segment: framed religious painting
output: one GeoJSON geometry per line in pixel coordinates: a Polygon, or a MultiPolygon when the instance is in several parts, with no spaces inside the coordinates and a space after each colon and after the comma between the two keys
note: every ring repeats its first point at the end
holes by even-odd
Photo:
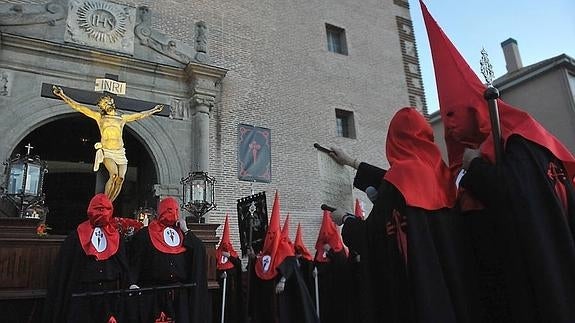
{"type": "Polygon", "coordinates": [[[259,127],[243,124],[238,124],[238,179],[245,181],[271,183],[271,130],[266,128],[259,127]]]}

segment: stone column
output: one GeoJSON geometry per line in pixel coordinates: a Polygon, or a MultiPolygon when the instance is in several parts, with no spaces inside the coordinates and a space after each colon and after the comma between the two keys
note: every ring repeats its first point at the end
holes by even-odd
{"type": "Polygon", "coordinates": [[[227,70],[218,67],[194,63],[189,63],[185,70],[188,76],[192,94],[190,99],[192,135],[192,159],[190,167],[190,171],[200,171],[209,172],[209,166],[210,144],[209,140],[210,134],[210,114],[215,105],[216,96],[220,93],[219,85],[227,72],[227,70]]]}
{"type": "Polygon", "coordinates": [[[214,105],[215,97],[203,94],[194,94],[191,101],[192,103],[191,111],[192,137],[192,159],[191,171],[209,171],[209,149],[210,145],[209,141],[210,131],[210,114],[214,105]]]}
{"type": "MultiPolygon", "coordinates": [[[[194,63],[189,63],[185,70],[190,84],[191,92],[190,103],[192,135],[192,145],[191,149],[192,153],[190,167],[190,171],[200,171],[209,173],[210,167],[210,116],[212,111],[215,107],[216,97],[220,92],[220,85],[228,70],[209,65],[194,63]]],[[[207,223],[209,219],[209,214],[204,217],[207,223]]],[[[215,193],[217,201],[217,191],[215,193]]]]}

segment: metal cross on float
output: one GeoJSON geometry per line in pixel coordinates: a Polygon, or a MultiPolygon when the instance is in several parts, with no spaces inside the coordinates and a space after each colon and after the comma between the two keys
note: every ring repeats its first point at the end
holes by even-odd
{"type": "Polygon", "coordinates": [[[27,148],[27,155],[30,155],[30,151],[35,147],[31,146],[31,144],[29,143],[25,146],[23,147],[27,148]]]}

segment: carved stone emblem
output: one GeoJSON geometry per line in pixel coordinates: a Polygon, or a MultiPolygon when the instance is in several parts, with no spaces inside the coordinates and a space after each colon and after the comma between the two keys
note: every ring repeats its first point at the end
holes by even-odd
{"type": "Polygon", "coordinates": [[[67,22],[67,28],[65,38],[66,41],[92,47],[132,54],[134,49],[134,28],[136,16],[136,8],[121,5],[101,0],[74,0],[69,2],[69,8],[67,22]]]}

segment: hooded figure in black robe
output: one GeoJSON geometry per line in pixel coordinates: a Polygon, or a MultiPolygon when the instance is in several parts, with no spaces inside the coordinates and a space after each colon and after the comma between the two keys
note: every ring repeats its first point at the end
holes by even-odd
{"type": "MultiPolygon", "coordinates": [[[[298,223],[294,245],[294,252],[296,257],[298,261],[299,270],[310,295],[313,298],[315,294],[315,280],[313,272],[315,267],[313,257],[310,252],[305,245],[303,241],[303,231],[300,224],[298,223]]],[[[315,298],[313,301],[315,306],[315,298]]]]}
{"type": "Polygon", "coordinates": [[[216,250],[217,274],[220,289],[217,295],[217,300],[213,306],[216,306],[219,317],[217,317],[217,322],[221,322],[221,313],[224,288],[224,281],[226,290],[225,301],[225,309],[224,322],[233,323],[242,323],[247,322],[247,314],[246,307],[243,295],[242,282],[242,267],[241,260],[230,241],[229,224],[228,216],[226,216],[221,242],[216,250]]]}
{"type": "Polygon", "coordinates": [[[364,222],[351,215],[347,215],[339,209],[332,213],[333,220],[338,224],[344,223],[342,234],[346,244],[361,252],[361,264],[366,274],[363,278],[372,283],[372,294],[362,299],[371,299],[370,307],[374,309],[372,316],[362,318],[366,322],[471,322],[478,316],[472,300],[474,289],[467,284],[471,276],[470,261],[467,257],[462,237],[459,233],[461,226],[460,219],[451,210],[455,202],[455,187],[449,170],[441,158],[440,152],[433,140],[433,130],[420,112],[413,108],[403,108],[396,113],[390,123],[387,137],[386,152],[390,167],[387,171],[365,163],[358,163],[336,147],[331,155],[338,163],[356,166],[358,170],[354,180],[354,187],[365,191],[369,186],[377,187],[378,194],[371,212],[364,222]]]}
{"type": "Polygon", "coordinates": [[[119,294],[90,295],[86,296],[85,292],[109,292],[127,288],[129,284],[128,271],[128,260],[124,248],[124,244],[116,228],[112,223],[113,205],[105,194],[97,194],[91,200],[87,210],[88,220],[80,224],[74,232],[70,233],[61,246],[53,268],[48,279],[49,283],[43,315],[44,322],[111,322],[115,319],[121,322],[125,315],[125,307],[119,294]],[[71,296],[76,293],[80,296],[71,296]]]}
{"type": "Polygon", "coordinates": [[[494,139],[491,126],[488,105],[483,95],[486,88],[434,20],[424,6],[422,6],[434,62],[440,105],[440,112],[444,123],[446,144],[451,165],[463,168],[467,172],[461,177],[460,185],[484,205],[486,211],[496,215],[495,226],[502,256],[505,295],[511,317],[505,318],[507,322],[575,322],[575,211],[573,181],[575,174],[575,158],[560,142],[527,113],[498,99],[500,138],[494,139]],[[495,156],[495,145],[500,145],[502,156],[495,156]]]}
{"type": "Polygon", "coordinates": [[[289,242],[288,232],[289,222],[286,217],[285,229],[280,231],[280,211],[279,198],[276,192],[272,209],[272,213],[261,253],[253,261],[253,273],[250,278],[249,311],[251,323],[317,323],[318,321],[307,287],[298,267],[298,261],[295,255],[293,245],[289,242]]]}
{"type": "Polygon", "coordinates": [[[322,224],[320,228],[316,242],[316,254],[314,258],[315,265],[317,269],[319,293],[320,317],[322,323],[344,323],[356,321],[351,315],[351,294],[350,284],[352,280],[348,259],[348,255],[339,232],[330,217],[329,212],[324,210],[322,224]]]}
{"type": "Polygon", "coordinates": [[[140,322],[153,322],[159,319],[167,321],[172,320],[179,322],[206,323],[211,322],[211,305],[207,285],[206,262],[206,250],[201,240],[188,230],[184,219],[180,218],[178,202],[174,198],[168,197],[160,202],[158,216],[146,227],[138,231],[134,236],[131,242],[130,255],[130,271],[133,284],[130,288],[146,288],[179,285],[185,286],[143,292],[135,298],[131,305],[138,308],[130,319],[140,322]]]}
{"type": "Polygon", "coordinates": [[[249,276],[248,297],[248,312],[251,323],[274,323],[278,321],[278,309],[277,298],[275,294],[276,285],[280,280],[276,267],[283,259],[277,259],[284,256],[277,254],[278,248],[280,244],[281,235],[280,220],[280,206],[278,193],[276,192],[274,198],[274,202],[272,208],[272,213],[263,244],[262,250],[258,255],[254,255],[251,246],[248,251],[249,261],[248,268],[250,268],[249,276]]]}
{"type": "Polygon", "coordinates": [[[278,294],[278,315],[280,323],[315,323],[319,322],[311,295],[309,291],[301,268],[302,262],[300,261],[302,258],[295,255],[295,250],[294,245],[289,237],[289,214],[288,214],[282,227],[280,243],[277,253],[282,255],[283,260],[276,269],[281,276],[280,280],[276,286],[276,294],[278,294]]]}

